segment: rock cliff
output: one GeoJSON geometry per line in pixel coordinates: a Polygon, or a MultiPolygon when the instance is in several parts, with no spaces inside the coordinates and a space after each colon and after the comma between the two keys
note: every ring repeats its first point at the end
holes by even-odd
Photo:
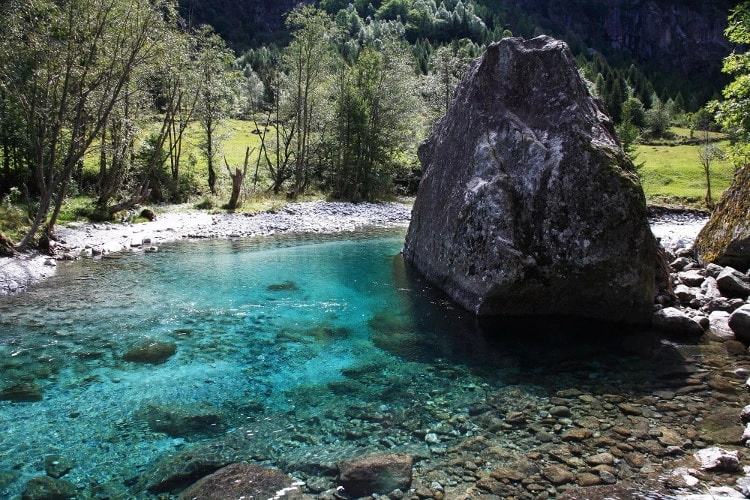
{"type": "Polygon", "coordinates": [[[568,315],[647,324],[652,316],[657,245],[647,223],[645,200],[635,170],[615,138],[611,123],[580,77],[566,43],[543,36],[527,41],[510,37],[490,46],[472,66],[459,86],[448,113],[437,124],[418,152],[424,170],[404,248],[404,258],[430,281],[447,292],[458,303],[478,315],[568,315]]]}
{"type": "Polygon", "coordinates": [[[700,232],[696,240],[695,249],[698,259],[703,263],[716,263],[720,265],[733,267],[745,271],[750,268],[750,164],[738,171],[730,187],[725,191],[706,225],[700,232]]]}
{"type": "Polygon", "coordinates": [[[574,34],[584,40],[587,45],[610,55],[627,52],[639,61],[675,70],[683,75],[707,75],[719,73],[722,59],[730,53],[732,48],[724,34],[730,9],[739,2],[731,0],[719,0],[708,2],[697,0],[610,0],[606,2],[587,0],[509,0],[525,12],[535,13],[544,31],[562,34],[574,34]]]}

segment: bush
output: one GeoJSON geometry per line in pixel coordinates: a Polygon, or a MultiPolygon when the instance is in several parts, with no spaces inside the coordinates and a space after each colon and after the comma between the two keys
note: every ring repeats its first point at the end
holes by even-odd
{"type": "Polygon", "coordinates": [[[195,208],[202,210],[209,210],[214,208],[214,203],[212,199],[208,198],[205,198],[202,200],[197,204],[196,204],[195,208]]]}

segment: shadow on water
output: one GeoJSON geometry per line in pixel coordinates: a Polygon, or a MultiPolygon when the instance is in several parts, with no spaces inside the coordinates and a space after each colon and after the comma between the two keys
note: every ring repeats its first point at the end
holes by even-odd
{"type": "Polygon", "coordinates": [[[407,361],[464,365],[476,374],[505,386],[516,384],[533,384],[557,390],[566,385],[631,383],[633,387],[679,387],[691,373],[691,369],[677,345],[647,327],[617,324],[600,320],[552,316],[530,317],[477,317],[456,304],[444,293],[431,285],[415,271],[407,266],[400,255],[393,259],[394,280],[406,307],[383,310],[369,322],[375,345],[407,361]]]}

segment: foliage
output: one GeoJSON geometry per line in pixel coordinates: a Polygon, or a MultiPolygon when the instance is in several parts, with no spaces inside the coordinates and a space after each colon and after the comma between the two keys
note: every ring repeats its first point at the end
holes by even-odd
{"type": "MultiPolygon", "coordinates": [[[[710,102],[709,106],[716,114],[717,121],[730,131],[738,142],[730,149],[730,153],[736,165],[740,166],[746,164],[750,155],[750,99],[750,53],[742,51],[733,53],[724,60],[723,71],[735,78],[723,90],[723,102],[710,102]]],[[[750,2],[746,1],[738,5],[729,16],[729,25],[725,33],[731,42],[743,45],[750,43],[750,2]]]]}
{"type": "Polygon", "coordinates": [[[5,107],[16,120],[13,125],[19,128],[18,139],[15,145],[16,170],[27,170],[29,179],[40,199],[30,230],[18,245],[22,248],[29,244],[41,226],[45,224],[45,238],[50,237],[68,190],[72,174],[109,119],[114,109],[129,96],[129,86],[141,68],[151,62],[158,52],[156,48],[174,13],[169,4],[142,0],[77,0],[28,2],[9,0],[0,7],[0,30],[4,34],[0,42],[0,84],[5,107]],[[51,218],[44,224],[51,208],[51,218]]]}
{"type": "MultiPolygon", "coordinates": [[[[287,17],[288,43],[259,46],[237,58],[209,26],[191,30],[177,16],[172,0],[5,0],[0,7],[0,192],[23,189],[26,203],[13,202],[13,215],[23,206],[34,212],[23,244],[29,243],[40,226],[49,237],[55,223],[83,213],[104,219],[144,201],[185,202],[203,198],[218,207],[233,180],[216,162],[240,165],[249,150],[242,178],[253,190],[234,185],[233,194],[301,197],[318,189],[339,199],[374,200],[391,196],[397,183],[413,192],[421,174],[415,150],[433,123],[445,112],[463,72],[488,42],[516,33],[527,38],[543,32],[539,20],[502,1],[444,0],[322,0],[319,7],[299,7],[287,17]],[[67,202],[81,193],[95,198],[89,204],[67,202]]],[[[715,127],[706,112],[684,113],[690,106],[679,92],[669,95],[640,69],[621,60],[612,63],[571,34],[566,34],[583,71],[615,120],[622,144],[633,158],[642,149],[635,146],[643,138],[668,136],[670,123],[678,121],[698,131],[715,127]]],[[[727,90],[727,102],[716,106],[723,124],[735,130],[734,161],[747,157],[745,121],[734,119],[747,105],[746,75],[727,90]]],[[[735,13],[730,31],[738,42],[746,41],[745,3],[735,13]]],[[[726,69],[742,77],[746,63],[742,54],[727,59],[726,69]]],[[[723,163],[711,160],[710,169],[721,181],[723,163]]]]}
{"type": "Polygon", "coordinates": [[[672,121],[672,115],[670,111],[670,107],[664,104],[656,95],[651,98],[652,103],[652,107],[645,112],[644,123],[644,131],[647,136],[651,138],[662,138],[668,135],[670,126],[672,121]]]}
{"type": "Polygon", "coordinates": [[[409,141],[409,132],[415,124],[417,101],[413,91],[417,86],[413,68],[409,67],[407,53],[404,46],[395,39],[383,41],[381,51],[366,46],[359,54],[354,65],[342,67],[338,87],[335,123],[336,132],[330,145],[332,167],[329,180],[333,196],[357,201],[381,199],[390,192],[402,151],[415,145],[409,141]]]}
{"type": "Polygon", "coordinates": [[[21,194],[19,189],[14,187],[5,195],[0,200],[0,234],[4,234],[11,240],[16,240],[22,237],[28,229],[31,223],[27,212],[21,204],[21,194]]]}

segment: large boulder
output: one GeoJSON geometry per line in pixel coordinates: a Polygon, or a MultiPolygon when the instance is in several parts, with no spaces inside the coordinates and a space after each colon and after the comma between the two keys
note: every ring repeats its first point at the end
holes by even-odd
{"type": "Polygon", "coordinates": [[[447,292],[454,300],[477,315],[568,315],[634,323],[648,323],[651,319],[657,262],[657,245],[648,225],[644,195],[633,165],[619,145],[610,120],[579,75],[566,43],[544,36],[529,40],[507,38],[490,46],[472,66],[458,88],[450,108],[418,151],[424,171],[404,247],[404,258],[434,284],[447,292]]]}
{"type": "Polygon", "coordinates": [[[732,183],[722,196],[709,220],[697,236],[694,247],[698,259],[703,263],[714,263],[746,271],[750,268],[750,165],[746,165],[736,173],[732,183]]]}

